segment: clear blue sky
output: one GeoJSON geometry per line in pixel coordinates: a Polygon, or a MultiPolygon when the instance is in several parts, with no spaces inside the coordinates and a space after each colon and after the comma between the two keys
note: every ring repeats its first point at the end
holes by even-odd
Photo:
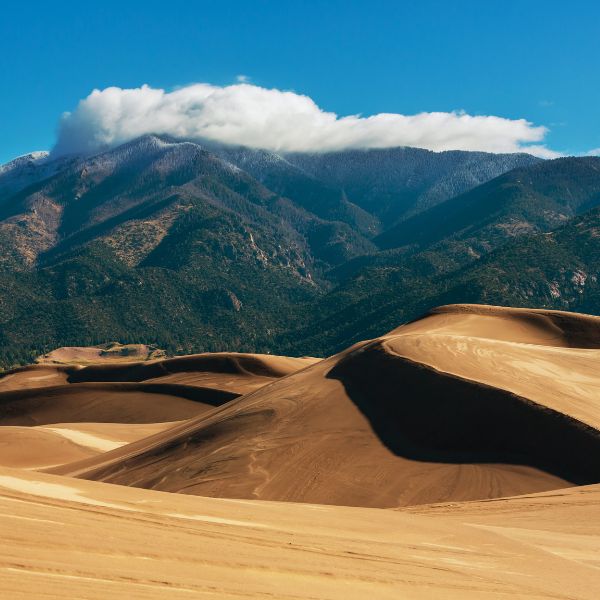
{"type": "Polygon", "coordinates": [[[35,1],[4,3],[0,20],[0,163],[30,150],[51,148],[60,113],[71,109],[94,88],[107,86],[136,87],[144,83],[163,89],[198,81],[219,84],[233,83],[237,74],[246,74],[258,85],[288,89],[310,95],[322,108],[342,114],[389,112],[410,113],[462,109],[472,114],[491,114],[512,118],[524,118],[552,129],[546,143],[552,148],[574,153],[600,147],[600,2],[588,0],[420,1],[253,1],[199,2],[172,0],[79,2],[35,1]]]}

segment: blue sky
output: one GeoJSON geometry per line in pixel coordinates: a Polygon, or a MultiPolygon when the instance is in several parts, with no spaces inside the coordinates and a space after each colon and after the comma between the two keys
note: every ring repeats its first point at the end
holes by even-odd
{"type": "Polygon", "coordinates": [[[0,132],[0,163],[30,150],[50,148],[54,143],[60,114],[73,108],[95,88],[150,86],[167,90],[195,82],[229,85],[242,73],[258,86],[295,91],[309,96],[323,109],[340,115],[464,110],[471,115],[494,115],[511,119],[524,119],[550,128],[544,143],[554,150],[580,154],[600,146],[600,3],[589,1],[560,2],[551,0],[422,2],[344,1],[253,2],[105,1],[100,3],[60,2],[5,3],[0,24],[0,132]]]}

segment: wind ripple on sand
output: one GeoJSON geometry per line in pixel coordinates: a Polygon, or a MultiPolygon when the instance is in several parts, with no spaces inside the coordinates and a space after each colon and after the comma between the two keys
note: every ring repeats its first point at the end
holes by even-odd
{"type": "Polygon", "coordinates": [[[591,600],[600,596],[600,485],[577,485],[600,481],[600,413],[596,366],[600,350],[600,319],[566,313],[465,305],[442,307],[378,339],[364,342],[326,360],[221,353],[135,363],[27,367],[0,378],[0,461],[21,469],[0,468],[0,589],[9,598],[202,598],[352,599],[375,598],[522,599],[591,600]],[[78,479],[31,471],[42,468],[78,479]]]}
{"type": "Polygon", "coordinates": [[[600,344],[600,319],[563,313],[484,307],[444,307],[379,339],[363,343],[274,382],[231,403],[165,432],[95,458],[86,459],[55,472],[122,484],[199,495],[383,507],[390,507],[451,500],[462,501],[541,491],[600,480],[600,444],[594,367],[600,344]],[[550,372],[561,381],[547,391],[550,372]]]}
{"type": "Polygon", "coordinates": [[[600,490],[598,486],[492,502],[427,507],[401,511],[250,501],[239,501],[181,496],[5,469],[0,471],[0,584],[7,597],[18,599],[38,597],[41,589],[47,598],[84,597],[91,600],[109,598],[255,598],[348,600],[409,598],[423,600],[434,597],[452,600],[566,599],[595,600],[600,592],[600,572],[594,550],[600,547],[600,490]]]}

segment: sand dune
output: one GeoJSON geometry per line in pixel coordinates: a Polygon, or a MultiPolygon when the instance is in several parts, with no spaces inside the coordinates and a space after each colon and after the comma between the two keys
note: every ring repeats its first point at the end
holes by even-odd
{"type": "Polygon", "coordinates": [[[0,466],[41,470],[70,463],[124,446],[132,442],[149,436],[173,426],[173,422],[165,423],[139,424],[93,423],[61,423],[53,426],[47,425],[34,427],[14,426],[0,426],[0,466]]]}
{"type": "Polygon", "coordinates": [[[140,361],[125,361],[107,359],[97,364],[42,364],[16,368],[0,377],[0,392],[51,386],[69,383],[112,382],[147,382],[176,383],[190,386],[205,387],[240,394],[255,390],[277,379],[316,363],[321,359],[309,358],[294,358],[270,355],[231,353],[213,353],[178,357],[167,359],[140,361]]]}
{"type": "Polygon", "coordinates": [[[325,360],[225,353],[133,362],[40,365],[14,370],[0,379],[0,588],[9,598],[76,598],[340,598],[517,598],[596,599],[600,593],[600,390],[596,365],[600,363],[600,318],[558,312],[463,305],[442,307],[375,340],[366,341],[325,360]]]}
{"type": "Polygon", "coordinates": [[[164,356],[164,351],[156,349],[144,344],[125,344],[113,343],[99,346],[81,347],[64,347],[56,349],[38,358],[36,362],[40,364],[76,364],[95,363],[105,361],[111,362],[118,361],[145,360],[164,356]]]}
{"type": "Polygon", "coordinates": [[[236,397],[236,395],[229,392],[181,385],[132,383],[117,382],[119,383],[85,383],[7,392],[0,393],[0,425],[39,425],[66,422],[152,423],[187,419],[207,411],[236,397]]]}
{"type": "Polygon", "coordinates": [[[600,317],[562,311],[462,304],[438,307],[417,320],[399,327],[390,332],[388,336],[411,333],[452,333],[456,335],[539,345],[596,349],[600,348],[600,317]]]}
{"type": "Polygon", "coordinates": [[[0,376],[0,392],[40,388],[58,385],[62,385],[67,384],[70,370],[66,367],[62,367],[34,365],[14,369],[0,376]]]}
{"type": "Polygon", "coordinates": [[[448,307],[373,341],[364,343],[282,379],[211,412],[149,438],[95,458],[88,459],[56,472],[128,485],[209,496],[388,507],[453,500],[458,501],[514,495],[600,481],[600,437],[595,419],[598,401],[594,392],[595,363],[600,354],[589,331],[600,331],[597,319],[561,313],[540,313],[496,308],[448,307]],[[561,381],[549,394],[543,394],[544,379],[552,371],[561,381]],[[567,346],[576,343],[587,346],[585,350],[567,346]],[[506,342],[509,333],[520,341],[506,342]]]}
{"type": "Polygon", "coordinates": [[[4,466],[31,469],[42,469],[73,462],[98,454],[95,450],[84,445],[78,444],[54,431],[40,429],[33,427],[24,427],[6,426],[0,428],[0,465],[4,466]]]}
{"type": "Polygon", "coordinates": [[[61,423],[57,425],[46,425],[35,428],[41,430],[50,430],[74,442],[99,451],[105,451],[122,446],[142,438],[146,437],[171,427],[178,422],[173,422],[141,424],[93,423],[61,423]]]}
{"type": "Polygon", "coordinates": [[[280,600],[394,598],[466,600],[528,599],[595,600],[600,592],[600,488],[596,486],[491,502],[426,507],[403,511],[188,497],[6,469],[0,469],[0,586],[8,598],[48,598],[276,598],[280,600]]]}
{"type": "Polygon", "coordinates": [[[186,356],[169,359],[139,362],[106,361],[96,365],[34,365],[13,370],[0,377],[0,425],[31,425],[66,421],[140,423],[174,421],[190,418],[228,401],[244,393],[255,390],[280,378],[316,363],[320,359],[229,353],[218,353],[186,356]]]}
{"type": "Polygon", "coordinates": [[[195,417],[237,397],[241,391],[252,390],[316,361],[309,359],[289,359],[285,357],[226,354],[183,357],[174,359],[127,363],[106,361],[101,365],[40,365],[17,369],[0,379],[0,442],[0,465],[36,469],[43,469],[63,465],[116,449],[161,431],[190,418],[195,417]]]}
{"type": "Polygon", "coordinates": [[[275,379],[283,377],[316,363],[320,359],[308,358],[293,358],[269,355],[230,353],[213,353],[186,356],[156,361],[126,364],[114,364],[92,365],[73,372],[68,379],[72,382],[111,381],[127,381],[173,383],[206,387],[242,394],[255,390],[271,382],[275,379]]]}

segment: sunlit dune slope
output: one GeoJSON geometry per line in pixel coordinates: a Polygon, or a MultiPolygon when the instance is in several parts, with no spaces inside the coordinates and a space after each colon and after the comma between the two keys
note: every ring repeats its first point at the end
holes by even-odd
{"type": "Polygon", "coordinates": [[[519,600],[595,600],[600,595],[600,488],[593,486],[490,502],[431,506],[399,511],[181,496],[0,468],[0,587],[7,598],[86,598],[90,600],[170,598],[254,598],[346,600],[382,599],[519,600]]]}
{"type": "Polygon", "coordinates": [[[600,378],[598,368],[600,357],[600,318],[564,312],[468,305],[457,305],[437,308],[422,319],[397,329],[384,338],[383,346],[387,352],[418,362],[449,374],[507,390],[577,419],[600,430],[600,378]]]}
{"type": "Polygon", "coordinates": [[[124,345],[116,343],[100,346],[78,347],[66,347],[58,348],[38,358],[36,362],[42,364],[82,364],[109,361],[107,362],[121,361],[146,360],[164,355],[164,351],[159,350],[144,344],[130,344],[124,345]]]}
{"type": "Polygon", "coordinates": [[[45,468],[76,461],[97,454],[93,449],[74,442],[56,432],[50,430],[32,427],[5,426],[0,428],[0,465],[28,469],[45,468]]]}
{"type": "Polygon", "coordinates": [[[390,337],[412,333],[431,334],[443,333],[473,337],[549,346],[600,349],[600,317],[554,310],[503,307],[484,305],[460,304],[438,307],[416,320],[398,327],[389,333],[390,337]]]}
{"type": "Polygon", "coordinates": [[[318,362],[316,358],[294,358],[269,355],[234,353],[210,353],[147,361],[131,361],[127,362],[106,360],[99,364],[73,365],[33,365],[15,369],[0,377],[0,392],[41,387],[71,383],[94,382],[149,382],[172,383],[211,388],[240,394],[252,391],[272,381],[318,362]]]}
{"type": "Polygon", "coordinates": [[[73,462],[111,450],[115,449],[173,426],[174,422],[142,424],[90,423],[79,422],[37,426],[0,426],[0,466],[4,466],[31,469],[45,469],[73,462]]]}
{"type": "Polygon", "coordinates": [[[127,485],[209,496],[252,498],[375,507],[390,507],[433,502],[493,498],[600,481],[600,438],[596,416],[599,401],[594,393],[595,365],[600,357],[600,319],[564,313],[459,306],[440,309],[377,340],[361,343],[338,355],[283,378],[210,412],[128,446],[60,468],[56,472],[127,485]]]}
{"type": "Polygon", "coordinates": [[[294,359],[285,357],[221,353],[213,355],[200,355],[141,362],[106,361],[98,365],[38,365],[17,369],[0,378],[0,465],[33,469],[45,469],[95,456],[149,436],[213,409],[235,398],[243,391],[256,389],[308,364],[314,363],[316,359],[294,359]]]}
{"type": "Polygon", "coordinates": [[[57,385],[62,385],[68,383],[69,374],[73,368],[62,366],[53,366],[27,365],[29,366],[16,368],[0,376],[0,392],[39,388],[57,385]]]}

